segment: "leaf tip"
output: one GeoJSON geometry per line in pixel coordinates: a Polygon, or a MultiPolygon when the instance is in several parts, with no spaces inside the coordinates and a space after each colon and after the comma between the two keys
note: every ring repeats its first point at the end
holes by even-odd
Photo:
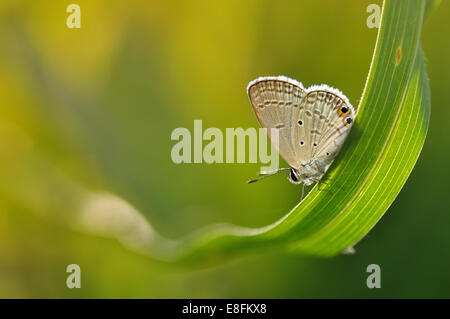
{"type": "Polygon", "coordinates": [[[342,251],[341,250],[341,254],[346,255],[351,255],[355,254],[356,251],[353,246],[349,246],[351,247],[348,247],[342,251]]]}

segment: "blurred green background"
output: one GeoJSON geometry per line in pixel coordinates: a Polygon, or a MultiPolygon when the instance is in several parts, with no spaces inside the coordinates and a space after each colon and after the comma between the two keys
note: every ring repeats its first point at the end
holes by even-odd
{"type": "Polygon", "coordinates": [[[227,222],[252,227],[266,226],[286,214],[300,199],[300,188],[280,176],[252,185],[244,183],[257,172],[261,164],[173,164],[170,157],[172,129],[179,127],[193,128],[194,119],[203,119],[203,127],[259,127],[245,92],[247,82],[261,75],[286,75],[302,81],[305,86],[324,83],[340,88],[354,105],[358,104],[370,63],[377,30],[366,27],[367,5],[381,1],[274,1],[96,1],[80,0],[82,29],[67,29],[66,22],[68,1],[36,1],[2,0],[0,8],[0,298],[117,298],[313,298],[450,297],[449,172],[450,152],[449,131],[450,33],[450,3],[445,1],[431,14],[423,29],[423,43],[431,89],[432,111],[428,137],[417,165],[399,196],[379,223],[357,246],[355,255],[324,259],[281,253],[244,257],[209,269],[174,269],[160,265],[122,244],[116,237],[136,232],[135,226],[149,222],[159,234],[174,239],[214,222],[227,222]],[[66,265],[78,263],[82,271],[82,289],[66,288],[66,265]],[[366,267],[373,262],[381,266],[381,289],[368,289],[366,267]],[[128,216],[96,215],[97,211],[110,212],[124,206],[131,212],[128,216]],[[95,202],[96,195],[107,200],[95,202]]]}

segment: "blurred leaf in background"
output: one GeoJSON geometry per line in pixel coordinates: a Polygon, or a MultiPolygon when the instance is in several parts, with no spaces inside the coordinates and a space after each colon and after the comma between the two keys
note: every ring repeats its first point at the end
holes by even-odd
{"type": "MultiPolygon", "coordinates": [[[[101,229],[93,229],[93,233],[82,232],[80,212],[91,212],[93,207],[77,200],[85,195],[105,194],[103,205],[115,204],[108,194],[113,194],[129,205],[129,215],[138,222],[148,220],[158,232],[173,239],[216,221],[254,227],[266,225],[280,218],[298,202],[299,188],[280,177],[249,188],[244,182],[258,170],[259,164],[175,165],[170,158],[170,133],[176,126],[192,129],[194,119],[202,119],[204,127],[258,127],[245,93],[246,84],[258,75],[283,74],[300,80],[307,86],[324,82],[343,90],[355,106],[362,91],[376,37],[376,30],[366,27],[367,7],[373,1],[363,1],[344,6],[337,1],[304,2],[236,1],[217,2],[185,1],[166,3],[159,1],[78,1],[82,11],[82,29],[69,29],[65,26],[67,1],[33,1],[2,1],[0,9],[0,297],[177,297],[181,298],[262,297],[448,297],[450,255],[448,178],[449,174],[450,143],[447,139],[450,97],[446,94],[450,71],[450,41],[447,37],[450,27],[446,22],[450,5],[444,1],[425,23],[422,42],[427,62],[433,109],[427,141],[415,169],[389,212],[359,246],[357,254],[326,260],[278,254],[244,258],[218,267],[199,271],[171,271],[122,246],[117,240],[101,236],[101,229]],[[367,264],[376,263],[382,267],[383,289],[369,290],[365,284],[367,264]],[[78,263],[82,270],[82,289],[69,290],[65,285],[66,265],[78,263]]],[[[141,236],[152,236],[144,231],[141,236]]]]}

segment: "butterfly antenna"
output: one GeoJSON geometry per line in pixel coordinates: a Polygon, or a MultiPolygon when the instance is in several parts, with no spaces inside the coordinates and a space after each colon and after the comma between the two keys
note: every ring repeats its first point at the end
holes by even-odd
{"type": "Polygon", "coordinates": [[[248,181],[247,180],[247,184],[250,184],[258,181],[263,179],[277,174],[283,171],[290,170],[290,168],[283,168],[272,171],[266,172],[259,172],[258,175],[265,175],[259,178],[248,181]]]}

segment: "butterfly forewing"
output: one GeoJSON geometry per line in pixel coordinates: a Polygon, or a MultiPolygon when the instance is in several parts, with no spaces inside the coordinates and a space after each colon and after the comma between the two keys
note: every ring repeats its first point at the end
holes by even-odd
{"type": "Polygon", "coordinates": [[[268,129],[267,132],[270,139],[271,135],[270,129],[277,129],[279,138],[277,150],[282,157],[291,167],[298,168],[298,161],[299,155],[293,138],[294,126],[293,120],[295,115],[302,106],[302,101],[306,94],[306,92],[301,83],[285,77],[265,77],[256,79],[249,84],[247,89],[250,100],[260,125],[268,129]]]}

